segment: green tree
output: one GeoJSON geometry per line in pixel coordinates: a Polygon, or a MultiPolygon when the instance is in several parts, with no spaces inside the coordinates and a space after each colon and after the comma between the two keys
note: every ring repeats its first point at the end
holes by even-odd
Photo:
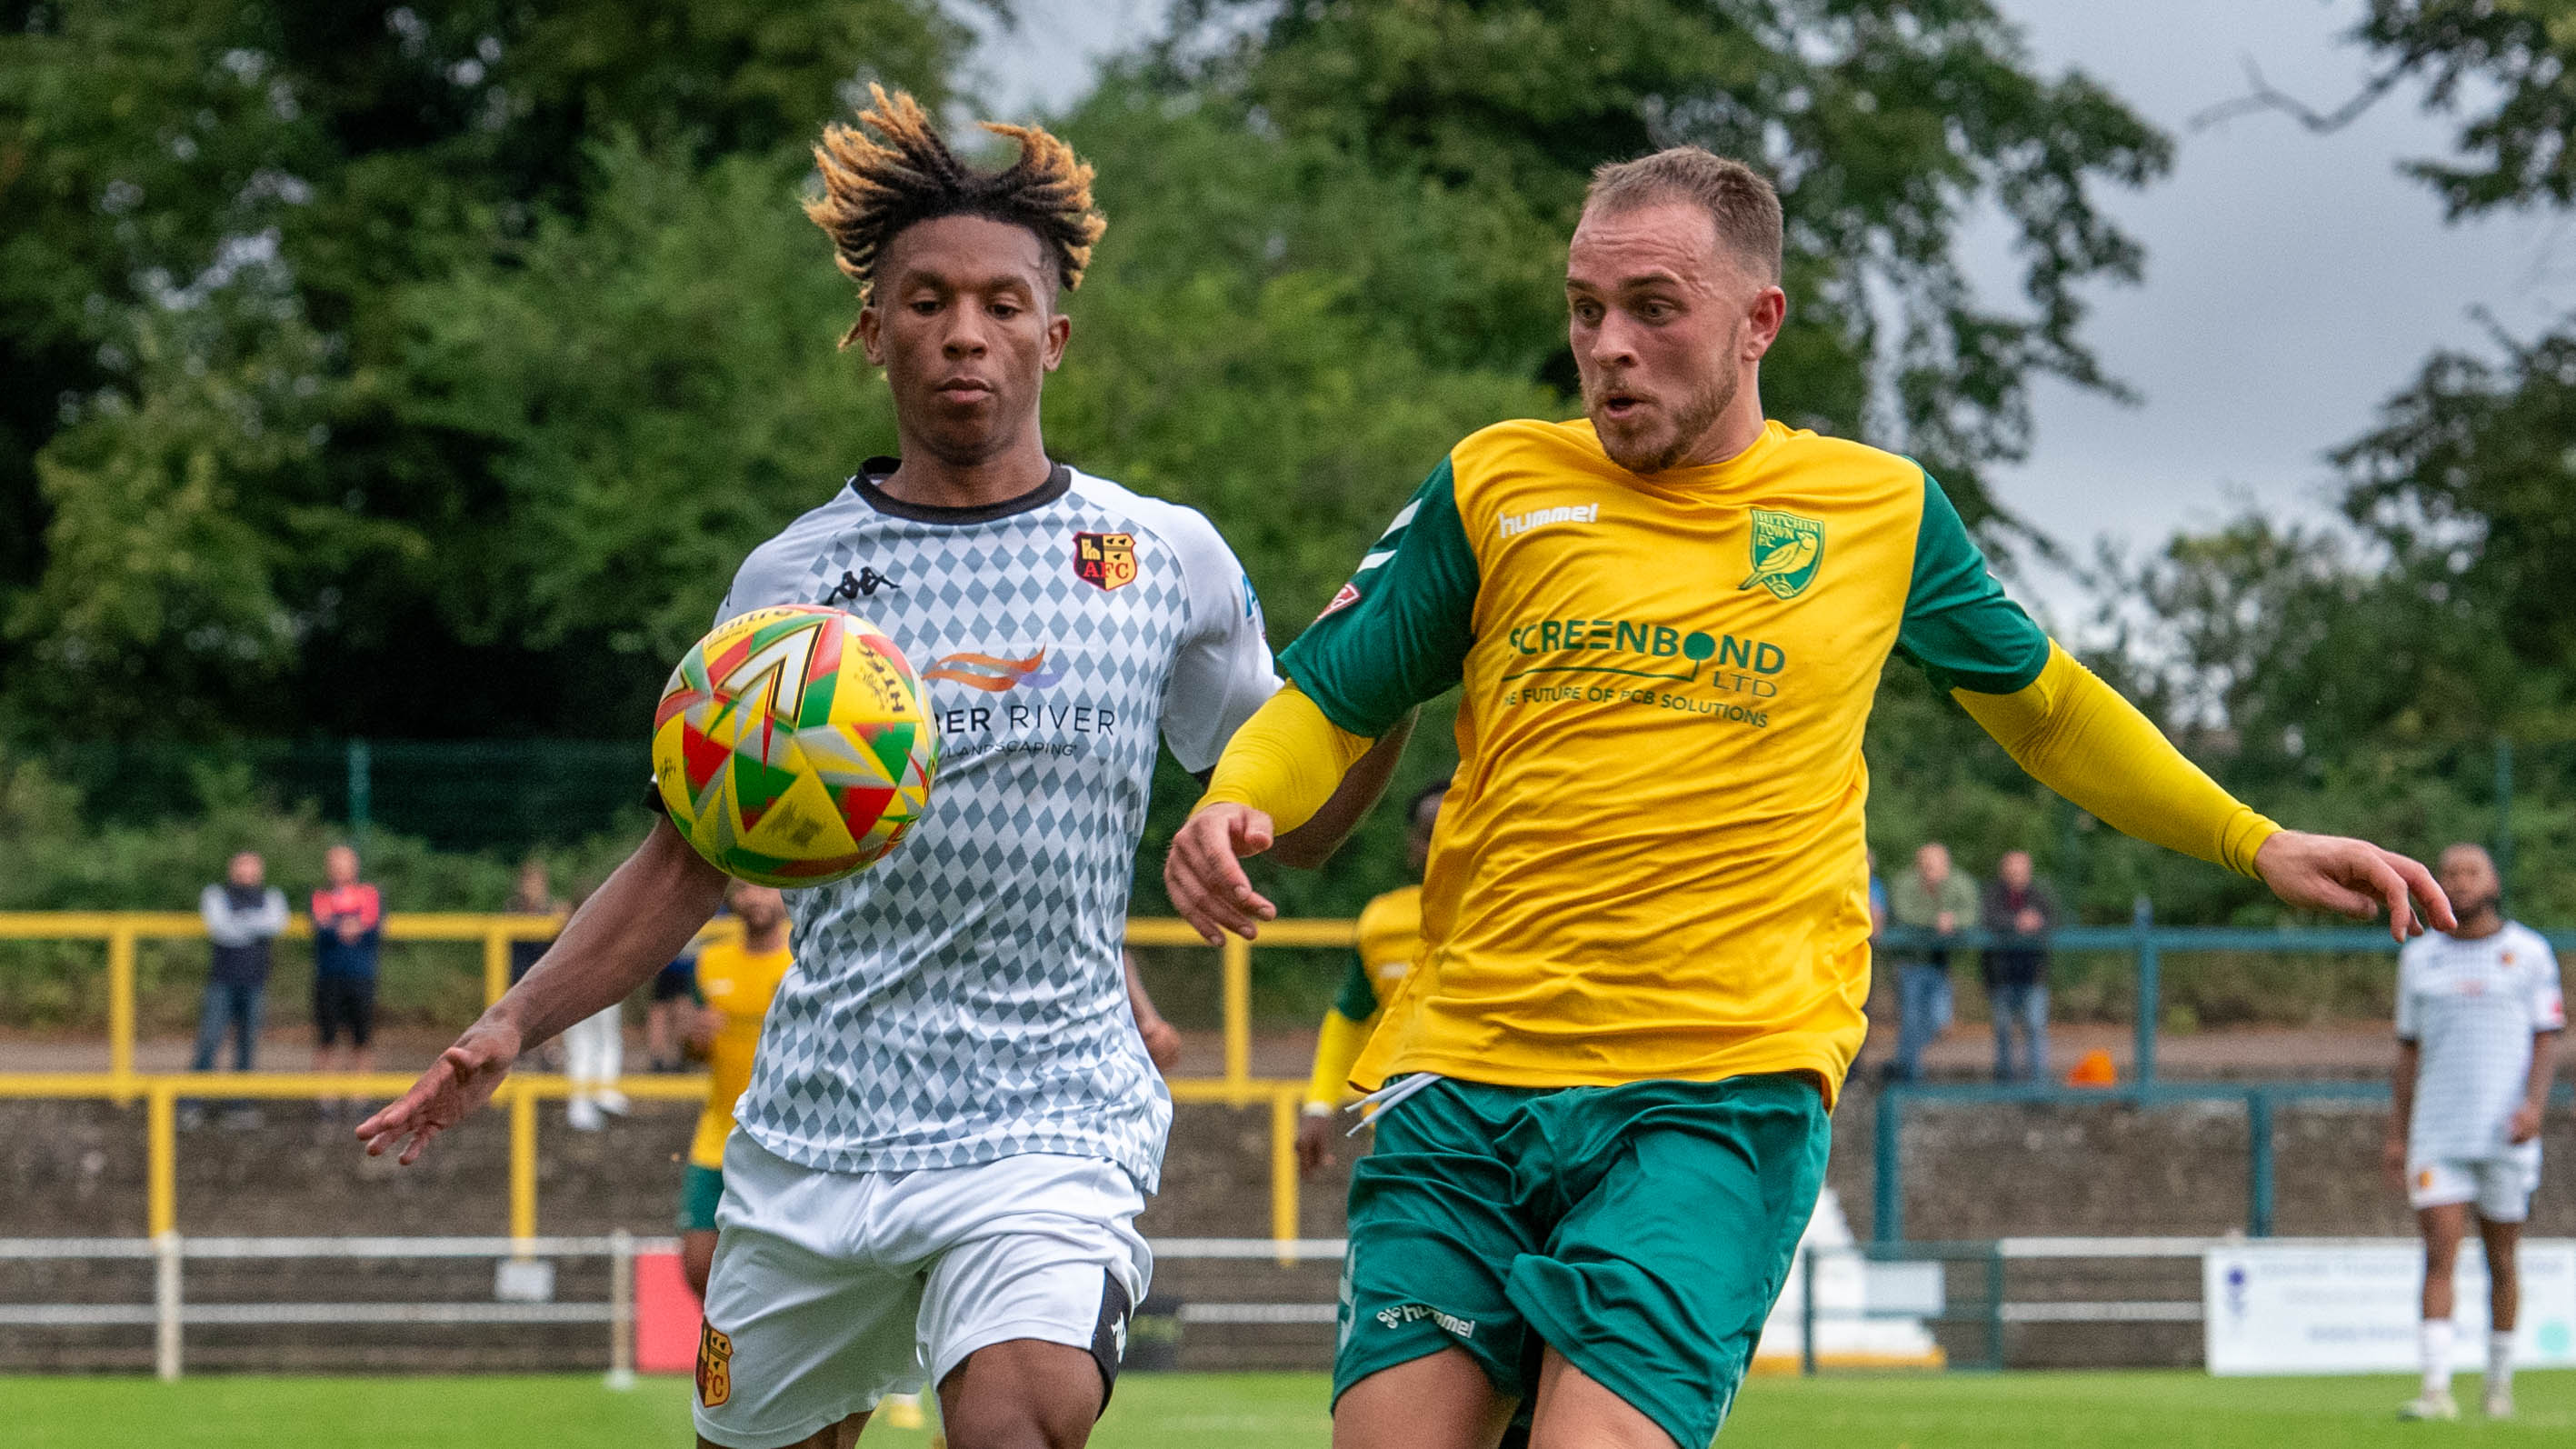
{"type": "MultiPolygon", "coordinates": [[[[2374,691],[2398,728],[2467,737],[2497,731],[2544,740],[2576,736],[2576,626],[2561,603],[2557,579],[2576,540],[2576,319],[2564,318],[2527,342],[2496,332],[2493,356],[2446,350],[2431,357],[2412,384],[2385,404],[2376,427],[2332,455],[2347,478],[2342,510],[2386,555],[2390,598],[2421,601],[2421,632],[2410,649],[2394,633],[2374,691]]],[[[2451,155],[2410,160],[2403,168],[2435,191],[2455,220],[2511,209],[2565,209],[2576,202],[2576,162],[2567,141],[2576,130],[2576,8],[2562,0],[2373,0],[2349,37],[2370,54],[2375,68],[2356,96],[2327,113],[2264,85],[2222,110],[2282,110],[2321,132],[2341,126],[2402,86],[2417,86],[2425,109],[2458,119],[2451,155]]]]}
{"type": "Polygon", "coordinates": [[[0,625],[10,642],[0,688],[23,727],[441,732],[498,728],[587,733],[604,700],[633,694],[603,637],[571,634],[562,606],[520,623],[499,612],[525,589],[463,611],[443,588],[512,489],[486,440],[416,408],[414,288],[502,264],[549,218],[580,218],[606,176],[588,149],[621,136],[697,167],[730,155],[783,159],[867,77],[883,77],[942,104],[971,34],[932,0],[647,0],[366,4],[136,0],[136,4],[0,6],[0,368],[0,625]]]}
{"type": "Polygon", "coordinates": [[[1562,252],[1592,166],[1688,141],[1763,164],[1780,185],[1789,223],[1790,327],[1766,365],[1766,400],[1779,416],[1911,451],[1941,476],[1973,520],[1994,516],[1979,469],[2027,449],[2030,384],[2043,376],[2117,393],[2079,336],[2086,282],[2136,279],[2142,254],[2094,205],[2102,185],[2144,185],[2169,167],[2170,143],[2088,77],[2037,75],[2013,25],[1978,0],[1930,6],[1850,0],[1297,0],[1183,0],[1178,33],[1158,54],[1164,85],[1242,132],[1321,141],[1380,179],[1377,191],[1437,205],[1446,235],[1426,249],[1398,229],[1374,228],[1337,248],[1363,308],[1425,356],[1573,386],[1562,321],[1562,252]],[[1960,226],[1987,206],[2011,225],[2024,265],[2022,309],[1999,309],[1974,294],[1955,257],[1960,226]]]}

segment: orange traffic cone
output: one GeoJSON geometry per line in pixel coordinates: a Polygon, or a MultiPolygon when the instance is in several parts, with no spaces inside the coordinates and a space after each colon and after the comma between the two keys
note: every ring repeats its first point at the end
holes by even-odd
{"type": "Polygon", "coordinates": [[[2067,1086],[2082,1088],[2104,1088],[2117,1086],[2118,1074],[2112,1058],[2106,1049],[2096,1048],[2085,1053],[2068,1073],[2065,1080],[2067,1086]]]}

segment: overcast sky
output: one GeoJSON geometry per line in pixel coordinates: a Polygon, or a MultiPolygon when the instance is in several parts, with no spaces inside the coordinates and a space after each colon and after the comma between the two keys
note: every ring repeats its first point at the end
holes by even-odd
{"type": "MultiPolygon", "coordinates": [[[[2244,91],[2243,57],[2255,58],[2272,84],[2328,110],[2355,91],[2367,57],[2337,40],[2362,9],[2361,0],[2169,0],[2140,5],[2084,0],[2000,0],[2021,23],[2042,71],[2086,70],[2176,139],[2177,163],[2168,179],[2142,193],[2109,192],[2105,205],[2147,248],[2147,278],[2139,288],[2096,288],[2085,334],[2109,369],[2143,395],[2133,408],[2053,385],[2039,392],[2034,456],[1997,477],[2006,504],[2082,556],[2103,536],[2148,549],[2178,529],[2210,526],[2250,502],[2279,513],[2322,514],[2328,475],[2322,452],[2368,428],[2378,403],[2405,383],[2435,346],[2484,346],[2476,306],[2524,336],[2552,315],[2569,290],[2551,264],[2570,249],[2562,227],[2543,217],[2449,227],[2430,192],[2396,173],[2399,159],[2441,153],[2451,126],[2418,110],[2413,94],[2393,94],[2344,131],[2316,136],[2283,115],[2253,115],[2195,132],[2193,115],[2244,91]]],[[[1061,105],[1084,90],[1096,56],[1150,36],[1165,8],[1160,0],[1023,0],[1023,24],[982,51],[987,94],[1008,107],[1061,105]]],[[[1972,234],[1968,259],[1983,283],[2010,287],[2014,278],[1999,226],[1972,234]]],[[[2063,613],[2077,604],[2070,585],[2042,577],[2025,586],[2063,613]]]]}

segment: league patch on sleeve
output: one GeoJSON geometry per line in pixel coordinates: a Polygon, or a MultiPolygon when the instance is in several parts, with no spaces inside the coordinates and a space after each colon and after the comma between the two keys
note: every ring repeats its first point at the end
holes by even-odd
{"type": "Polygon", "coordinates": [[[1317,617],[1318,621],[1351,606],[1360,600],[1361,594],[1355,583],[1345,583],[1317,617]]]}

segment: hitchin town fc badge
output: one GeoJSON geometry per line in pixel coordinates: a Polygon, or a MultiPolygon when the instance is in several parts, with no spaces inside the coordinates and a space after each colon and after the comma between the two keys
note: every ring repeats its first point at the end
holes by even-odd
{"type": "Polygon", "coordinates": [[[729,1336],[702,1322],[702,1336],[695,1377],[701,1405],[710,1408],[721,1407],[729,1401],[731,1389],[730,1367],[733,1345],[729,1336]]]}
{"type": "Polygon", "coordinates": [[[1778,600],[1795,598],[1809,586],[1819,569],[1824,545],[1824,526],[1821,521],[1783,512],[1755,509],[1750,511],[1750,572],[1739,585],[1739,590],[1766,587],[1778,600]]]}
{"type": "Polygon", "coordinates": [[[1133,582],[1139,575],[1132,534],[1079,532],[1074,535],[1074,570],[1077,577],[1106,591],[1113,591],[1133,582]]]}

